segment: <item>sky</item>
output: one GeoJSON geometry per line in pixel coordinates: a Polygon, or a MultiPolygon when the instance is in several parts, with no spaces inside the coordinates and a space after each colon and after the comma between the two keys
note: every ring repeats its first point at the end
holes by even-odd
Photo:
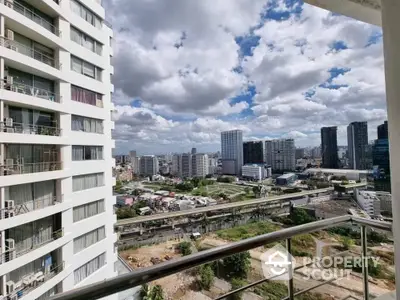
{"type": "Polygon", "coordinates": [[[294,138],[297,147],[320,146],[320,128],[324,126],[338,126],[338,145],[347,145],[346,128],[349,123],[355,121],[368,121],[369,140],[376,139],[376,126],[386,120],[386,112],[382,42],[382,33],[380,28],[320,9],[296,0],[163,0],[105,0],[106,15],[114,27],[114,56],[111,60],[115,70],[112,80],[115,87],[113,101],[115,105],[113,137],[116,141],[115,154],[124,154],[131,150],[137,150],[138,154],[159,154],[173,152],[187,152],[193,147],[203,152],[220,150],[220,131],[239,129],[244,131],[244,140],[251,140],[275,138],[294,138]]]}

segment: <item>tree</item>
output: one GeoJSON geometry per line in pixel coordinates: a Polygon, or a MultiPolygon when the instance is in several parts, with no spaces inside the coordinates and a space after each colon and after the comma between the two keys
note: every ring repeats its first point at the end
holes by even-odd
{"type": "Polygon", "coordinates": [[[142,300],[148,299],[146,298],[148,297],[150,290],[148,284],[143,284],[141,287],[141,289],[139,293],[139,298],[142,300]]]}
{"type": "Polygon", "coordinates": [[[219,197],[224,199],[225,200],[229,199],[228,198],[226,194],[222,192],[218,194],[219,197]]]}
{"type": "Polygon", "coordinates": [[[223,259],[223,271],[227,278],[246,278],[250,267],[250,254],[248,251],[244,251],[246,252],[237,253],[227,257],[223,259]]]}
{"type": "Polygon", "coordinates": [[[177,190],[185,192],[185,191],[188,192],[192,191],[194,187],[192,183],[190,182],[184,182],[182,183],[176,184],[175,187],[177,190]]]}
{"type": "Polygon", "coordinates": [[[137,216],[136,211],[130,207],[121,207],[123,208],[118,208],[116,211],[117,219],[123,219],[135,217],[137,216]]]}
{"type": "Polygon", "coordinates": [[[204,265],[200,266],[199,273],[200,277],[199,284],[202,289],[209,290],[211,287],[214,280],[214,274],[213,270],[209,264],[204,265]]]}
{"type": "Polygon", "coordinates": [[[205,191],[201,192],[201,194],[202,197],[207,197],[208,195],[209,194],[205,191]]]}
{"type": "Polygon", "coordinates": [[[192,253],[191,248],[191,243],[187,241],[185,241],[180,243],[179,242],[178,247],[179,251],[181,252],[183,256],[190,255],[192,253]]]}
{"type": "MultiPolygon", "coordinates": [[[[232,278],[231,282],[231,291],[233,291],[246,285],[246,282],[243,280],[239,278],[232,278]]],[[[232,295],[227,299],[231,300],[241,300],[243,292],[239,292],[232,295]]]]}
{"type": "Polygon", "coordinates": [[[312,222],[315,221],[315,218],[309,215],[304,209],[300,208],[294,208],[291,214],[291,217],[292,221],[295,225],[299,225],[312,222]]]}
{"type": "Polygon", "coordinates": [[[341,241],[344,249],[346,250],[350,250],[351,248],[354,244],[354,240],[349,237],[347,237],[345,236],[341,238],[341,241]]]}
{"type": "Polygon", "coordinates": [[[249,187],[245,187],[244,192],[247,194],[251,193],[250,192],[250,188],[249,187]]]}
{"type": "Polygon", "coordinates": [[[256,198],[260,197],[261,193],[261,191],[262,187],[260,186],[253,186],[253,193],[255,194],[256,198]]]}
{"type": "Polygon", "coordinates": [[[217,182],[228,183],[232,183],[235,179],[234,177],[230,176],[222,176],[217,178],[217,182]]]}
{"type": "Polygon", "coordinates": [[[145,300],[164,300],[164,293],[162,287],[159,285],[154,285],[156,286],[152,287],[149,293],[149,294],[145,300]]]}
{"type": "Polygon", "coordinates": [[[198,177],[194,177],[191,179],[191,183],[192,183],[194,187],[199,187],[201,180],[202,179],[198,177]]]}

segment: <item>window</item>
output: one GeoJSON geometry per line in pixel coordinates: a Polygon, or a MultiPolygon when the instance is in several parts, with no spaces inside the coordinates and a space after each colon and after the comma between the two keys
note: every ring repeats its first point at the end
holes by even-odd
{"type": "Polygon", "coordinates": [[[72,159],[73,161],[92,160],[102,160],[103,158],[103,147],[101,146],[72,146],[72,159]]]}
{"type": "Polygon", "coordinates": [[[81,59],[71,55],[71,70],[75,71],[76,72],[87,76],[95,79],[101,81],[102,79],[101,80],[102,69],[92,64],[82,60],[81,59]]]}
{"type": "MultiPolygon", "coordinates": [[[[75,86],[71,85],[71,100],[95,106],[102,107],[102,95],[98,93],[85,89],[75,86]]],[[[87,69],[86,72],[90,72],[90,69],[87,69]]]]}
{"type": "Polygon", "coordinates": [[[102,55],[102,44],[75,28],[71,26],[70,35],[71,40],[88,49],[93,52],[97,53],[98,55],[102,55]]]}
{"type": "Polygon", "coordinates": [[[105,237],[105,227],[103,226],[94,230],[84,234],[74,239],[74,254],[75,254],[106,238],[105,237]]]}
{"type": "Polygon", "coordinates": [[[74,282],[75,286],[77,284],[105,265],[106,263],[106,254],[105,252],[103,253],[87,263],[83,265],[74,271],[74,282]]]}
{"type": "Polygon", "coordinates": [[[74,223],[84,219],[89,218],[93,216],[104,212],[105,211],[104,206],[104,199],[96,201],[90,203],[78,206],[73,208],[73,221],[74,223]]]}
{"type": "Polygon", "coordinates": [[[100,29],[102,28],[102,22],[100,18],[98,17],[92,12],[77,1],[73,0],[70,0],[70,3],[71,9],[74,13],[78,15],[92,25],[97,28],[100,29]]]}
{"type": "Polygon", "coordinates": [[[73,192],[85,190],[97,187],[103,186],[104,184],[104,173],[97,173],[95,174],[91,174],[75,176],[72,177],[73,185],[73,192]]]}
{"type": "Polygon", "coordinates": [[[79,131],[102,134],[103,132],[103,122],[102,120],[84,117],[73,115],[72,114],[71,121],[71,127],[72,131],[79,131]]]}

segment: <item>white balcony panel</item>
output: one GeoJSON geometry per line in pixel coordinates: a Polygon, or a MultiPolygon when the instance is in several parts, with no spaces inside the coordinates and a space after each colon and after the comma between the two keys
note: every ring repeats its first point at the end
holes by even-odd
{"type": "MultiPolygon", "coordinates": [[[[4,47],[0,47],[0,56],[5,58],[5,65],[18,69],[22,71],[54,80],[65,80],[64,74],[60,70],[40,61],[35,59],[31,57],[10,49],[4,47]]],[[[64,66],[65,68],[70,66],[64,66]]]]}
{"type": "Polygon", "coordinates": [[[53,101],[47,99],[31,96],[31,95],[4,89],[0,89],[0,98],[11,104],[15,104],[22,105],[29,108],[36,109],[40,108],[53,111],[60,112],[66,112],[66,107],[64,104],[53,101]]]}
{"type": "Polygon", "coordinates": [[[67,43],[58,36],[29,18],[10,8],[2,3],[2,0],[0,4],[2,14],[7,18],[6,21],[9,27],[23,35],[28,36],[32,39],[40,43],[53,48],[59,47],[66,50],[67,43]]]}
{"type": "Polygon", "coordinates": [[[115,128],[115,122],[110,122],[110,127],[113,131],[115,128]]]}
{"type": "Polygon", "coordinates": [[[96,145],[100,146],[102,145],[106,145],[110,142],[105,134],[101,134],[84,132],[75,131],[71,131],[69,134],[70,138],[70,142],[69,143],[73,145],[96,145]]]}
{"type": "Polygon", "coordinates": [[[104,212],[99,214],[82,220],[77,222],[73,223],[72,228],[72,239],[73,239],[96,229],[109,223],[106,212],[104,212]]]}
{"type": "Polygon", "coordinates": [[[4,132],[0,132],[0,140],[2,143],[13,144],[11,143],[24,144],[46,144],[63,145],[67,144],[68,141],[66,137],[54,136],[43,135],[35,134],[11,133],[4,132]]]}
{"type": "MultiPolygon", "coordinates": [[[[70,70],[71,71],[64,73],[67,74],[67,81],[68,81],[73,85],[77,86],[102,94],[108,94],[109,90],[108,85],[98,80],[84,75],[74,71],[70,70]]],[[[103,71],[102,77],[104,78],[105,75],[107,71],[103,71]]]]}
{"type": "MultiPolygon", "coordinates": [[[[104,70],[108,67],[107,62],[104,58],[104,57],[99,55],[83,46],[82,46],[77,43],[73,41],[71,41],[69,49],[71,54],[75,56],[80,58],[84,58],[85,61],[97,66],[104,70]]],[[[104,53],[104,48],[103,51],[104,53]]]]}
{"type": "Polygon", "coordinates": [[[18,226],[38,220],[61,212],[68,209],[72,206],[70,202],[64,202],[55,204],[41,209],[35,210],[9,218],[4,219],[0,219],[0,231],[10,228],[18,226]]]}
{"type": "Polygon", "coordinates": [[[102,19],[106,18],[105,17],[105,10],[101,4],[101,0],[79,0],[82,4],[88,8],[94,13],[102,19]]]}
{"type": "Polygon", "coordinates": [[[64,232],[64,236],[46,244],[36,249],[18,257],[12,260],[1,265],[0,272],[0,277],[27,264],[42,257],[47,254],[61,247],[71,240],[71,234],[64,232]]]}
{"type": "Polygon", "coordinates": [[[68,113],[72,114],[87,117],[98,119],[107,120],[110,118],[109,113],[106,109],[92,105],[79,102],[71,100],[69,100],[67,105],[69,109],[68,113]]]}
{"type": "Polygon", "coordinates": [[[35,182],[51,180],[59,179],[69,177],[70,175],[70,171],[68,170],[60,170],[56,171],[40,172],[35,173],[23,174],[3,176],[0,176],[0,187],[4,187],[9,186],[35,182]]]}
{"type": "Polygon", "coordinates": [[[108,166],[106,165],[105,160],[88,160],[84,161],[72,161],[71,164],[71,175],[73,176],[77,175],[84,174],[96,173],[105,172],[108,166]]]}

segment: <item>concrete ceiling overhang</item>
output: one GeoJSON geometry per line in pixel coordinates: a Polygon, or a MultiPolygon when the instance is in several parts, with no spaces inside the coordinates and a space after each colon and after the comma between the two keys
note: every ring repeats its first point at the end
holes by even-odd
{"type": "Polygon", "coordinates": [[[303,0],[307,3],[327,10],[359,20],[368,23],[379,26],[381,26],[381,0],[303,0]]]}

